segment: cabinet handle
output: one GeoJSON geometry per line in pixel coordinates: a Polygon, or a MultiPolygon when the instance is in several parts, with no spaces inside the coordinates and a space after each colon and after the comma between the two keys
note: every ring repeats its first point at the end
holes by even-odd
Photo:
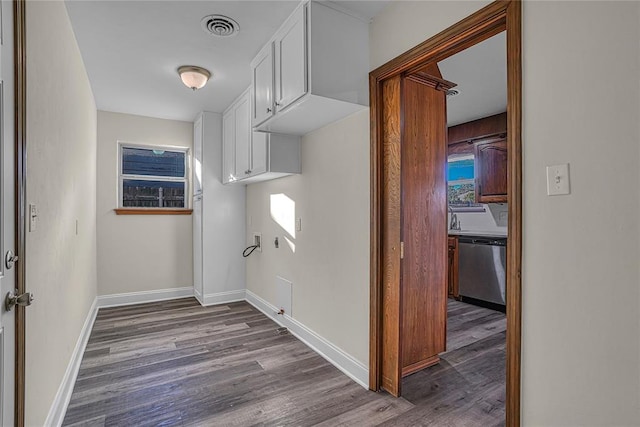
{"type": "Polygon", "coordinates": [[[272,111],[272,109],[270,108],[268,108],[266,109],[267,113],[271,113],[272,111]]]}
{"type": "Polygon", "coordinates": [[[251,172],[250,168],[249,170],[247,170],[244,172],[246,176],[247,175],[251,173],[251,172]]]}
{"type": "Polygon", "coordinates": [[[281,107],[283,105],[279,102],[275,102],[275,104],[277,107],[281,107]]]}

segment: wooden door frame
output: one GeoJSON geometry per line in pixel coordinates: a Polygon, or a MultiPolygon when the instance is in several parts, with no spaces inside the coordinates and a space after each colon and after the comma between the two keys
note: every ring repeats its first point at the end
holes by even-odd
{"type": "Polygon", "coordinates": [[[522,5],[520,0],[498,0],[376,69],[370,73],[371,157],[370,303],[370,341],[369,388],[376,391],[380,389],[381,379],[382,277],[381,230],[384,212],[381,205],[383,191],[382,110],[382,84],[385,80],[424,65],[429,62],[436,62],[455,54],[505,30],[507,34],[507,91],[508,203],[507,294],[506,309],[507,317],[506,372],[506,426],[519,426],[521,411],[521,319],[522,199],[522,143],[521,134],[522,104],[521,37],[522,5]]]}
{"type": "MultiPolygon", "coordinates": [[[[15,124],[15,241],[18,258],[16,265],[16,283],[17,295],[26,292],[26,221],[26,120],[26,0],[14,0],[13,4],[14,42],[14,48],[15,124]]],[[[16,314],[15,353],[15,425],[21,427],[25,426],[25,369],[26,363],[25,352],[26,348],[25,341],[25,306],[15,306],[16,314]]]]}

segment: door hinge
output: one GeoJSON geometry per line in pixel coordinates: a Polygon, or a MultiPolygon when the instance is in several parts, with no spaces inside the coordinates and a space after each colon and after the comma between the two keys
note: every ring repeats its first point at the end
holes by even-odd
{"type": "Polygon", "coordinates": [[[400,242],[400,259],[404,259],[404,242],[400,242]]]}

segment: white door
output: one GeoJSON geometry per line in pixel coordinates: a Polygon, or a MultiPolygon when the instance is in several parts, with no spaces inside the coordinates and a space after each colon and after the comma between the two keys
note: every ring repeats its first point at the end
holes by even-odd
{"type": "Polygon", "coordinates": [[[252,88],[253,97],[252,124],[256,126],[268,119],[273,115],[273,86],[274,84],[273,45],[270,45],[261,56],[253,70],[253,90],[252,88]]]}
{"type": "Polygon", "coordinates": [[[250,145],[251,141],[250,108],[250,96],[248,93],[247,96],[240,100],[234,109],[235,113],[235,151],[236,155],[235,164],[236,176],[240,179],[247,177],[250,173],[250,145]]]}
{"type": "Polygon", "coordinates": [[[236,175],[235,164],[235,114],[233,110],[230,110],[223,118],[223,154],[222,177],[222,182],[227,183],[235,180],[236,175]]]}
{"type": "Polygon", "coordinates": [[[278,110],[282,110],[301,97],[307,92],[307,47],[306,24],[306,16],[307,6],[303,6],[296,11],[290,18],[276,42],[276,105],[278,110]]]}
{"type": "Polygon", "coordinates": [[[192,217],[193,221],[193,273],[194,288],[196,296],[201,303],[204,302],[203,279],[203,215],[202,208],[203,210],[202,194],[194,196],[193,207],[193,213],[192,217]]]}
{"type": "Polygon", "coordinates": [[[0,372],[2,387],[0,391],[0,419],[3,426],[14,426],[14,417],[15,395],[14,391],[15,375],[15,308],[9,312],[5,308],[5,296],[10,292],[14,293],[16,285],[15,267],[10,269],[5,266],[4,257],[8,251],[16,252],[15,239],[15,187],[14,111],[13,8],[11,2],[1,1],[1,24],[2,42],[0,46],[0,84],[2,120],[0,122],[0,169],[0,179],[2,191],[0,210],[0,241],[2,245],[2,257],[0,269],[0,303],[1,307],[0,324],[0,358],[2,366],[0,372]]]}

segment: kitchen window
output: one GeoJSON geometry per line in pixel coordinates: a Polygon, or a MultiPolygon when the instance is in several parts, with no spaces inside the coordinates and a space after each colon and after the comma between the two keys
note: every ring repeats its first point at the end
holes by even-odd
{"type": "Polygon", "coordinates": [[[160,146],[144,146],[119,143],[119,210],[136,209],[160,210],[165,209],[184,209],[188,208],[187,198],[189,186],[189,178],[188,168],[189,152],[188,148],[183,148],[160,146]]]}
{"type": "Polygon", "coordinates": [[[447,179],[448,201],[450,207],[467,207],[480,206],[476,203],[475,178],[475,163],[474,154],[469,155],[455,156],[449,157],[447,163],[447,179]]]}

